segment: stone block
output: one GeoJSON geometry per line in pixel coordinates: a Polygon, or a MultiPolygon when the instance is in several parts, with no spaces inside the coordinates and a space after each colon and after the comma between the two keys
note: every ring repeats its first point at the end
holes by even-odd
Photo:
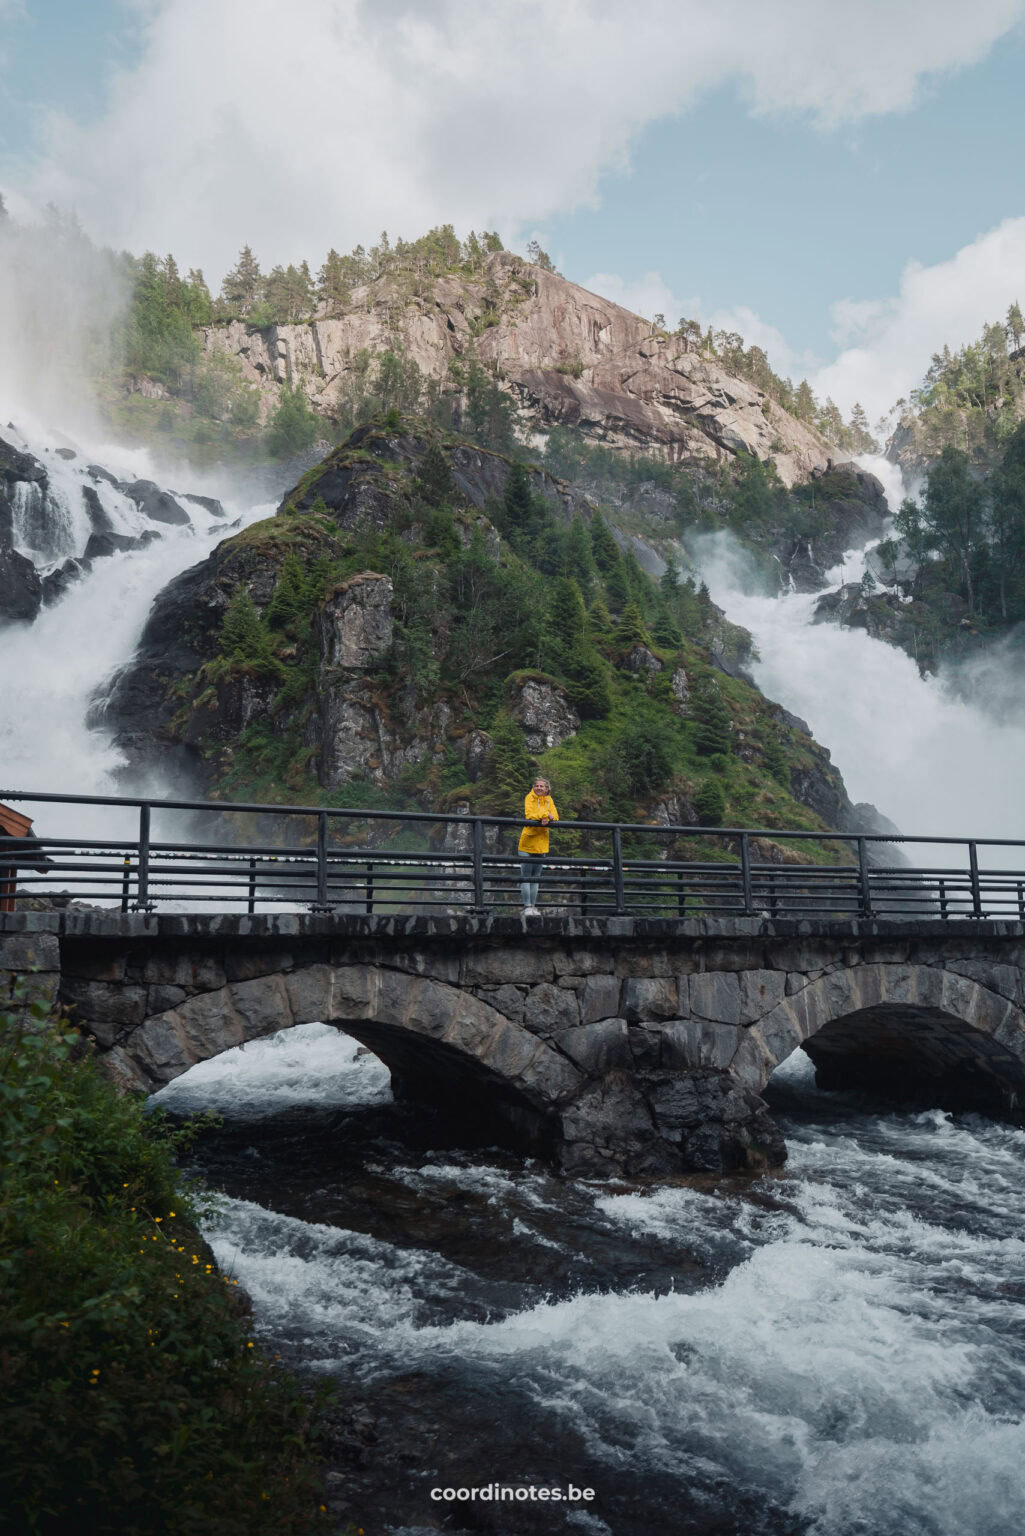
{"type": "Polygon", "coordinates": [[[559,1033],[554,1038],[555,1044],[578,1066],[586,1073],[599,1076],[612,1067],[629,1067],[633,1065],[627,1021],[621,1018],[604,1018],[599,1021],[585,1024],[559,1033]]]}
{"type": "Polygon", "coordinates": [[[127,956],[125,951],[111,950],[104,945],[87,948],[74,945],[69,947],[63,959],[62,969],[64,975],[89,980],[119,982],[125,980],[127,956]]]}
{"type": "Polygon", "coordinates": [[[946,963],[944,968],[948,971],[969,978],[988,990],[997,992],[1006,999],[1019,1004],[1023,1001],[1023,980],[1021,970],[1016,966],[977,960],[958,960],[946,963]]]}
{"type": "Polygon", "coordinates": [[[95,1028],[100,1025],[117,1026],[116,1033],[125,1028],[140,1025],[147,1014],[147,988],[139,986],[65,978],[61,986],[61,999],[73,1008],[75,1018],[87,1023],[95,1028]]]}
{"type": "Polygon", "coordinates": [[[620,1011],[629,1022],[642,1022],[677,1017],[680,1011],[678,986],[674,977],[630,977],[623,981],[620,1011]]]}
{"type": "Polygon", "coordinates": [[[583,947],[574,947],[568,950],[556,949],[552,955],[555,976],[570,975],[582,976],[612,973],[615,968],[615,957],[606,946],[593,948],[583,947]]]}
{"type": "Polygon", "coordinates": [[[662,1037],[660,1027],[630,1024],[628,1031],[629,1041],[633,1062],[638,1069],[645,1071],[657,1070],[661,1064],[662,1037]]]}
{"type": "Polygon", "coordinates": [[[58,972],[61,967],[59,943],[55,935],[43,933],[13,933],[0,935],[0,971],[8,971],[16,973],[34,971],[46,972],[51,971],[58,972]]]}
{"type": "Polygon", "coordinates": [[[147,984],[161,984],[181,986],[188,991],[213,991],[227,984],[228,979],[223,965],[216,957],[193,951],[165,951],[155,950],[147,956],[142,969],[142,980],[147,984]]]}
{"type": "Polygon", "coordinates": [[[741,1017],[741,991],[739,977],[734,973],[718,971],[707,971],[689,976],[687,1006],[684,1008],[683,979],[680,993],[681,1011],[717,1022],[739,1025],[741,1017]]]}
{"type": "Polygon", "coordinates": [[[675,961],[664,951],[652,951],[641,949],[620,949],[615,955],[615,973],[621,978],[668,978],[673,976],[677,968],[675,961]]]}
{"type": "Polygon", "coordinates": [[[228,951],[225,957],[224,967],[227,980],[231,982],[241,982],[267,975],[292,970],[293,956],[285,949],[243,949],[228,951]]]}
{"type": "Polygon", "coordinates": [[[229,985],[228,989],[233,1007],[243,1021],[246,1039],[258,1038],[292,1025],[293,1018],[283,976],[267,976],[229,985]]]}
{"type": "Polygon", "coordinates": [[[546,982],[531,988],[524,999],[523,1020],[526,1027],[535,1034],[548,1035],[576,1026],[580,1021],[580,1013],[576,993],[546,982]]]}
{"type": "Polygon", "coordinates": [[[620,981],[616,976],[589,976],[578,994],[581,1022],[586,1024],[599,1019],[616,1017],[619,1012],[620,981]]]}
{"type": "Polygon", "coordinates": [[[750,1029],[742,1030],[742,1036],[729,1066],[730,1073],[742,1086],[755,1093],[760,1093],[778,1062],[770,1056],[762,1040],[750,1029]]]}
{"type": "MultiPolygon", "coordinates": [[[[155,1091],[186,1071],[200,1058],[189,1046],[182,1022],[173,1010],[149,1021],[144,1029],[136,1030],[120,1048],[120,1058],[130,1072],[138,1073],[150,1091],[155,1091]]],[[[203,1055],[216,1054],[211,1051],[203,1055]]]]}
{"type": "MultiPolygon", "coordinates": [[[[792,1012],[793,999],[787,999],[757,1024],[749,1027],[747,1033],[751,1040],[764,1049],[764,1055],[772,1070],[790,1055],[794,1049],[803,1044],[805,1037],[800,1024],[792,1012]]],[[[732,1067],[737,1070],[737,1057],[732,1067]]]]}
{"type": "Polygon", "coordinates": [[[333,988],[334,972],[332,967],[321,964],[304,967],[288,973],[283,979],[289,1009],[295,1023],[331,1022],[334,1016],[333,1007],[333,988]]]}
{"type": "Polygon", "coordinates": [[[777,970],[762,969],[740,973],[740,1024],[748,1024],[754,1022],[772,1009],[782,1000],[788,978],[785,974],[777,970]]]}
{"type": "Polygon", "coordinates": [[[177,1008],[148,1021],[138,1033],[148,1037],[150,1030],[162,1020],[173,1019],[184,1046],[193,1061],[206,1060],[257,1036],[235,1008],[230,989],[225,988],[214,992],[192,996],[177,1008]]]}
{"type": "Polygon", "coordinates": [[[158,985],[152,985],[147,988],[146,1007],[146,1015],[153,1015],[161,1013],[177,1006],[186,1000],[187,994],[183,988],[174,986],[158,985]]]}
{"type": "Polygon", "coordinates": [[[507,1018],[515,1022],[522,1022],[525,1005],[525,993],[515,986],[507,984],[496,988],[482,988],[477,994],[481,1000],[507,1018]]]}
{"type": "Polygon", "coordinates": [[[674,1020],[662,1026],[662,1067],[683,1070],[708,1067],[722,1069],[730,1065],[746,1032],[738,1026],[692,1018],[684,1020],[674,1020]]]}
{"type": "MultiPolygon", "coordinates": [[[[765,965],[764,945],[760,942],[735,940],[728,943],[711,942],[703,948],[703,965],[706,972],[737,972],[760,969],[765,965]]],[[[676,967],[681,972],[687,967],[676,967]]]]}
{"type": "Polygon", "coordinates": [[[552,980],[555,973],[552,953],[539,947],[497,947],[475,949],[464,955],[461,966],[460,979],[463,985],[501,985],[506,983],[528,985],[552,980]]]}

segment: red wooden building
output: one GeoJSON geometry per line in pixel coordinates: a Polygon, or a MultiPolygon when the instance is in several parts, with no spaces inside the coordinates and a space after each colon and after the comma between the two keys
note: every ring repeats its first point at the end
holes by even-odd
{"type": "Polygon", "coordinates": [[[32,834],[32,821],[21,813],[0,802],[0,912],[15,910],[18,868],[27,868],[45,874],[49,863],[38,856],[39,842],[32,834]]]}

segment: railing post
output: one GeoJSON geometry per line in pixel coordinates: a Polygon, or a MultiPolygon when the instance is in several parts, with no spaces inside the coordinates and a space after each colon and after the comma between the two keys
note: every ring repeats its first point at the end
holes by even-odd
{"type": "Polygon", "coordinates": [[[973,905],[973,916],[981,918],[983,916],[977,845],[973,839],[968,843],[969,853],[972,897],[973,905]]]}
{"type": "Polygon", "coordinates": [[[139,839],[139,858],[137,882],[137,910],[149,911],[154,908],[149,899],[149,879],[151,816],[151,805],[144,801],[140,806],[139,839]]]}
{"type": "Polygon", "coordinates": [[[618,916],[625,911],[625,894],[622,849],[621,827],[617,824],[613,830],[613,868],[615,895],[615,911],[618,916]]]}
{"type": "Polygon", "coordinates": [[[939,892],[940,914],[942,920],[946,920],[948,916],[948,907],[946,881],[942,876],[939,880],[939,892]]]}
{"type": "Polygon", "coordinates": [[[745,832],[740,837],[740,856],[743,898],[743,908],[745,916],[753,916],[753,896],[750,859],[749,835],[745,832]]]}
{"type": "Polygon", "coordinates": [[[867,856],[867,845],[865,837],[859,837],[857,840],[858,856],[860,909],[861,916],[869,918],[873,915],[870,874],[867,856]]]}
{"type": "Polygon", "coordinates": [[[481,820],[479,817],[473,819],[472,830],[473,906],[474,915],[483,915],[485,910],[483,858],[483,828],[481,820]]]}
{"type": "Polygon", "coordinates": [[[319,811],[317,822],[317,893],[315,910],[324,912],[330,910],[328,899],[328,877],[327,854],[328,820],[326,811],[319,811]]]}
{"type": "Polygon", "coordinates": [[[1019,921],[1025,921],[1025,888],[1021,882],[1018,882],[1016,888],[1017,892],[1018,912],[1019,921]]]}
{"type": "Polygon", "coordinates": [[[366,915],[373,915],[374,895],[374,865],[372,860],[367,862],[365,910],[366,915]]]}
{"type": "Polygon", "coordinates": [[[129,910],[130,896],[131,866],[130,855],[126,855],[123,862],[124,868],[122,882],[121,912],[126,914],[129,910]]]}
{"type": "Polygon", "coordinates": [[[686,914],[687,896],[686,887],[684,881],[684,874],[682,868],[678,868],[676,872],[677,892],[677,915],[679,919],[683,919],[686,914]]]}
{"type": "Polygon", "coordinates": [[[250,857],[248,864],[249,873],[248,876],[248,898],[247,909],[249,915],[253,915],[255,911],[256,889],[256,861],[255,857],[250,857]]]}

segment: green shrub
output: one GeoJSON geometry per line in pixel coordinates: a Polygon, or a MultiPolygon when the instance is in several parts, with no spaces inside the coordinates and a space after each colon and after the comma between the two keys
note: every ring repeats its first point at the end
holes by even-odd
{"type": "Polygon", "coordinates": [[[716,779],[709,777],[702,780],[694,797],[694,804],[700,823],[705,826],[723,826],[726,809],[722,787],[716,779]]]}
{"type": "Polygon", "coordinates": [[[146,1114],[139,1096],[119,1094],[83,1052],[79,1037],[36,1007],[27,1024],[0,1013],[0,1151],[4,1168],[0,1217],[0,1413],[0,1523],[27,1536],[68,1536],[74,1532],[145,1536],[308,1532],[317,1522],[316,1482],[310,1467],[310,1406],[295,1383],[266,1360],[248,1337],[232,1282],[218,1272],[196,1231],[195,1199],[182,1189],[173,1155],[183,1133],[169,1133],[160,1116],[146,1114]]]}

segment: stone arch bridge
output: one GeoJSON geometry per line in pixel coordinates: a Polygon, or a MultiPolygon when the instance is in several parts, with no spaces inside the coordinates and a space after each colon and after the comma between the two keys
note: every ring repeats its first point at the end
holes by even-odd
{"type": "Polygon", "coordinates": [[[387,1063],[398,1098],[429,1105],[481,1136],[547,1154],[569,1174],[638,1174],[762,1167],[783,1161],[786,1147],[760,1095],[775,1067],[803,1045],[825,1087],[865,1086],[894,1098],[1021,1119],[1025,1108],[1025,925],[1004,921],[815,921],[429,917],[152,915],[69,908],[59,913],[9,913],[0,918],[0,995],[14,986],[67,1006],[107,1067],[125,1087],[154,1092],[199,1061],[299,1022],[335,1024],[387,1063]]]}

